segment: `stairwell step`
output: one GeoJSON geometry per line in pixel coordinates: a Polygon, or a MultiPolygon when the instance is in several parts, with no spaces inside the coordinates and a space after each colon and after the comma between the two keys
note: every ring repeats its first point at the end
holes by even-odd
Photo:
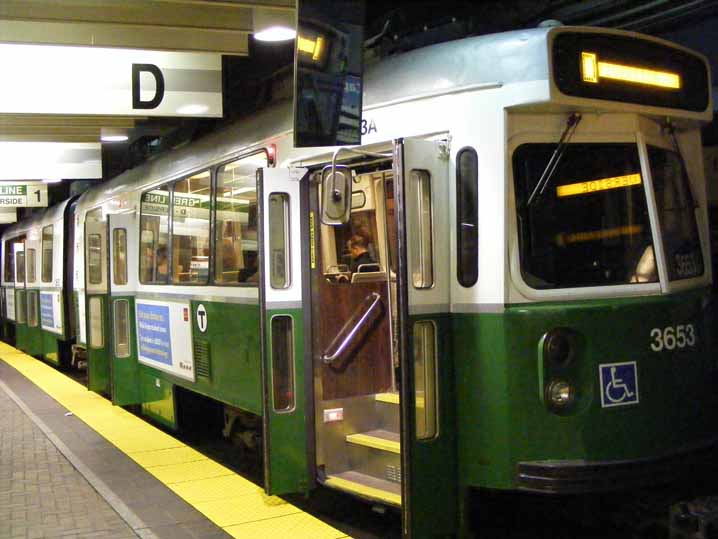
{"type": "Polygon", "coordinates": [[[393,393],[387,392],[389,393],[379,393],[375,395],[375,401],[382,402],[392,404],[400,404],[400,398],[398,393],[393,393]]]}
{"type": "Polygon", "coordinates": [[[401,506],[401,488],[399,484],[380,479],[355,471],[349,471],[338,474],[328,476],[324,483],[327,486],[355,494],[361,497],[372,500],[377,500],[395,506],[401,506]]]}
{"type": "Polygon", "coordinates": [[[379,429],[370,431],[363,433],[358,433],[345,436],[347,442],[397,454],[401,454],[400,443],[400,438],[398,433],[388,431],[379,429]]]}

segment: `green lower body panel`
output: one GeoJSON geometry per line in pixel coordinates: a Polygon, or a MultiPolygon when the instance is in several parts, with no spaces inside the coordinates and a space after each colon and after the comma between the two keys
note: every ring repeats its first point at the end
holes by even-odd
{"type": "Polygon", "coordinates": [[[59,336],[43,330],[42,333],[42,355],[43,359],[56,366],[60,366],[61,362],[59,336]]]}
{"type": "Polygon", "coordinates": [[[175,430],[178,425],[177,421],[173,385],[159,376],[153,376],[147,372],[140,373],[140,383],[142,406],[141,405],[142,413],[151,419],[168,428],[175,430]]]}

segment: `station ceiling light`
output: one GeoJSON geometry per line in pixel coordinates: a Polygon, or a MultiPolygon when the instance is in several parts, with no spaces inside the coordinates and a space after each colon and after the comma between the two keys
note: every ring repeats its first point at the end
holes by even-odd
{"type": "Polygon", "coordinates": [[[290,40],[296,38],[296,25],[293,12],[277,10],[255,8],[253,12],[253,17],[254,39],[267,42],[276,42],[290,40]]]}

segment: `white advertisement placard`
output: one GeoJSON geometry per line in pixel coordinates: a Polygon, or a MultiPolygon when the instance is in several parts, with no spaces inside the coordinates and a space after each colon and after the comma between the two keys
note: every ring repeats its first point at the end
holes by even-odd
{"type": "Polygon", "coordinates": [[[5,288],[5,295],[6,315],[8,319],[14,321],[16,320],[15,305],[15,288],[5,288]]]}
{"type": "Polygon", "coordinates": [[[190,307],[188,303],[180,302],[163,302],[140,299],[136,299],[136,325],[138,357],[139,362],[182,378],[195,381],[192,347],[192,329],[189,314],[190,307]]]}
{"type": "Polygon", "coordinates": [[[3,75],[3,83],[0,87],[0,113],[71,114],[158,116],[222,117],[222,86],[221,53],[173,52],[132,49],[31,45],[4,43],[0,45],[0,71],[3,75]]]}
{"type": "Polygon", "coordinates": [[[53,333],[62,334],[63,330],[62,323],[62,304],[61,293],[57,291],[44,292],[40,291],[40,303],[41,325],[42,328],[53,333]]]}

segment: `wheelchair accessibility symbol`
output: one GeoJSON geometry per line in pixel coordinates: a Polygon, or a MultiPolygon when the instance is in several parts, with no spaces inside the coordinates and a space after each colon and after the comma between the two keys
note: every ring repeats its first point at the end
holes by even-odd
{"type": "Polygon", "coordinates": [[[639,402],[637,367],[636,362],[625,362],[623,363],[603,364],[599,365],[601,389],[601,401],[602,407],[610,407],[635,404],[639,402]]]}

